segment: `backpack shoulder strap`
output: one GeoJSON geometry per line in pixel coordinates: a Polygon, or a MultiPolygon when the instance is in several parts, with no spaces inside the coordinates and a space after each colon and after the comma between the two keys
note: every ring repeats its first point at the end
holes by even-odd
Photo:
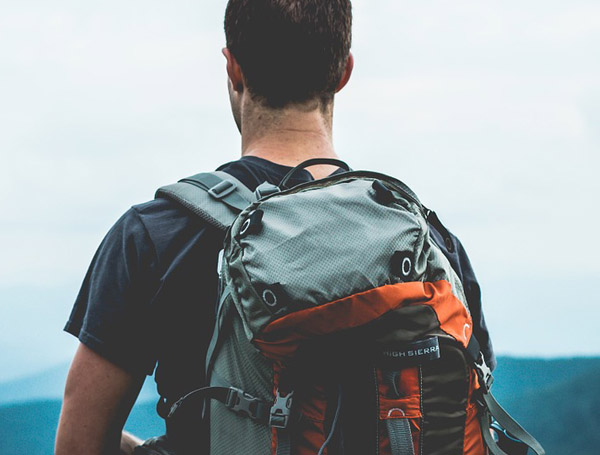
{"type": "Polygon", "coordinates": [[[238,180],[226,172],[217,171],[206,173],[202,173],[183,179],[176,183],[158,188],[155,197],[169,199],[178,203],[213,226],[221,230],[226,230],[232,223],[239,213],[256,200],[254,193],[238,180]]]}

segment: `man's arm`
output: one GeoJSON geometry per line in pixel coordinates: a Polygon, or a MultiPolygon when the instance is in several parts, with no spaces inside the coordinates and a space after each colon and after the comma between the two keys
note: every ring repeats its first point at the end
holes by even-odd
{"type": "Polygon", "coordinates": [[[145,378],[145,374],[134,375],[113,364],[82,344],[80,344],[72,363],[67,379],[62,410],[59,423],[55,449],[55,455],[106,455],[129,454],[140,441],[131,435],[122,432],[123,426],[138,395],[145,378]]]}

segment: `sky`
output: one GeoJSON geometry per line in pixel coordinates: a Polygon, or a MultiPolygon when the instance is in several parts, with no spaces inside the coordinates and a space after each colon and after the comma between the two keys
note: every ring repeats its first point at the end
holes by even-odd
{"type": "MultiPolygon", "coordinates": [[[[595,238],[598,224],[600,117],[600,5],[596,0],[452,1],[355,0],[353,48],[356,64],[351,82],[337,97],[333,132],[337,151],[353,167],[382,171],[404,180],[465,244],[482,286],[486,316],[498,353],[520,356],[600,355],[600,303],[596,289],[600,276],[600,248],[595,238]]],[[[77,342],[61,331],[91,258],[107,230],[129,206],[152,199],[155,188],[239,157],[240,143],[227,100],[222,23],[225,1],[148,0],[83,2],[73,0],[3,2],[0,23],[0,361],[0,381],[28,374],[70,359],[77,342]]]]}

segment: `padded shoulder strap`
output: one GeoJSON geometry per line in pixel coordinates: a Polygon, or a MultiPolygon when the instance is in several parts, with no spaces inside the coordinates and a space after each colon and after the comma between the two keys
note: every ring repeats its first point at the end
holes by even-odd
{"type": "Polygon", "coordinates": [[[221,230],[226,230],[232,223],[238,214],[256,199],[252,191],[231,175],[221,171],[206,173],[201,173],[181,180],[177,183],[162,187],[157,190],[156,196],[172,200],[180,204],[205,221],[221,230]]]}

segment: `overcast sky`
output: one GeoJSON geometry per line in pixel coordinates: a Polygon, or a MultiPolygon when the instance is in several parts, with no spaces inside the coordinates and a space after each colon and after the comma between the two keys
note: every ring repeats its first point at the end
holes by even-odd
{"type": "MultiPolygon", "coordinates": [[[[498,353],[524,355],[600,354],[599,308],[600,248],[597,241],[598,225],[600,118],[600,5],[596,0],[548,1],[447,1],[355,0],[354,5],[354,39],[355,71],[349,86],[337,97],[334,133],[338,153],[354,167],[387,172],[407,182],[464,242],[482,284],[486,313],[498,353]]],[[[107,230],[130,205],[151,199],[156,187],[238,158],[239,138],[229,111],[224,72],[222,19],[226,1],[144,0],[98,2],[29,0],[2,4],[0,19],[0,358],[0,380],[27,373],[67,359],[76,344],[61,330],[92,255],[107,230]]]]}

